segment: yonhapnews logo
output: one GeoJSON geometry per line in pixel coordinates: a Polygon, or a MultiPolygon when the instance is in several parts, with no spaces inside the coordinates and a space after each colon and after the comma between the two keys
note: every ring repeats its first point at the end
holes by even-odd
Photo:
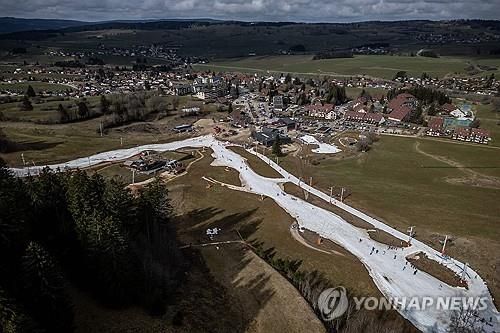
{"type": "Polygon", "coordinates": [[[318,309],[320,310],[323,320],[328,321],[341,317],[346,311],[348,307],[348,303],[347,293],[345,288],[341,286],[338,287],[325,289],[319,296],[318,301],[318,309]]]}

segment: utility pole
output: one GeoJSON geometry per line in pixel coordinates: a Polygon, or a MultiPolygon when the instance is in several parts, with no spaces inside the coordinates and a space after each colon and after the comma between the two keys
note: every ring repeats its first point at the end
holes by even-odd
{"type": "Polygon", "coordinates": [[[467,271],[468,263],[464,263],[464,264],[461,276],[461,280],[465,282],[467,280],[465,279],[467,271]]]}
{"type": "Polygon", "coordinates": [[[123,146],[123,137],[120,137],[120,145],[123,146]]]}
{"type": "Polygon", "coordinates": [[[342,199],[339,201],[343,202],[344,190],[343,186],[341,189],[341,195],[340,199],[342,199]]]}
{"type": "Polygon", "coordinates": [[[104,122],[100,121],[100,135],[102,138],[103,134],[103,123],[104,122]]]}
{"type": "Polygon", "coordinates": [[[22,159],[23,165],[26,165],[26,162],[24,157],[24,153],[21,153],[21,157],[22,159]]]}
{"type": "Polygon", "coordinates": [[[445,256],[445,250],[448,239],[448,235],[445,235],[445,238],[443,244],[442,250],[441,252],[442,256],[445,256]]]}
{"type": "Polygon", "coordinates": [[[332,203],[333,191],[333,187],[330,187],[330,203],[332,203]]]}
{"type": "Polygon", "coordinates": [[[135,184],[135,169],[132,169],[132,184],[135,184]]]}
{"type": "Polygon", "coordinates": [[[413,236],[414,233],[413,233],[415,226],[410,226],[408,230],[409,234],[408,244],[411,245],[411,243],[413,236]]]}
{"type": "Polygon", "coordinates": [[[313,187],[312,186],[312,175],[310,178],[309,186],[313,187]]]}

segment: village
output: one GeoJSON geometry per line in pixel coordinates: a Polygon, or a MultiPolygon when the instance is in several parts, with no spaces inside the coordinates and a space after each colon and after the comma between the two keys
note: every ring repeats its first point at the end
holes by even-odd
{"type": "MultiPolygon", "coordinates": [[[[39,92],[43,96],[62,96],[76,98],[112,94],[125,94],[143,91],[157,91],[160,95],[189,96],[206,104],[216,104],[220,107],[230,107],[230,124],[237,128],[252,127],[256,139],[267,146],[272,145],[278,132],[286,142],[287,131],[296,130],[321,137],[348,130],[381,134],[420,136],[424,135],[487,145],[492,138],[487,130],[479,128],[470,104],[465,102],[455,105],[450,101],[422,101],[406,91],[422,87],[438,91],[492,96],[497,93],[500,84],[493,75],[489,78],[454,78],[436,79],[424,74],[418,78],[409,77],[404,73],[399,73],[392,81],[362,76],[338,79],[334,78],[305,78],[293,77],[289,74],[268,75],[232,73],[198,72],[192,69],[192,63],[186,62],[175,70],[162,71],[160,67],[152,67],[147,70],[134,70],[96,66],[62,68],[38,65],[24,66],[3,74],[1,78],[4,83],[21,84],[36,80],[68,88],[39,92]],[[346,97],[346,89],[359,89],[359,94],[353,98],[346,97]],[[390,98],[383,92],[394,90],[401,92],[390,98]]],[[[151,52],[165,53],[175,58],[175,51],[143,47],[131,51],[131,55],[147,55],[151,52]]],[[[3,90],[0,96],[11,97],[20,96],[23,92],[3,90]]],[[[201,112],[197,108],[185,108],[181,111],[185,115],[195,115],[201,112]]]]}

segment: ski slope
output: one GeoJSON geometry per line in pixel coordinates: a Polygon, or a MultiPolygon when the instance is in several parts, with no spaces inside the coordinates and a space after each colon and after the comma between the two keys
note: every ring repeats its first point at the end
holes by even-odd
{"type": "MultiPolygon", "coordinates": [[[[466,275],[468,289],[453,287],[420,270],[415,276],[412,269],[403,270],[406,264],[406,257],[423,251],[429,258],[439,262],[461,275],[463,263],[451,258],[443,259],[438,251],[417,240],[413,240],[411,246],[404,248],[390,249],[385,245],[371,239],[366,230],[355,227],[333,213],[283,192],[280,187],[281,183],[290,182],[300,186],[305,190],[318,197],[337,206],[401,240],[407,240],[408,236],[350,206],[331,198],[326,194],[302,182],[297,178],[266,157],[252,150],[248,151],[263,160],[281,174],[283,178],[271,179],[260,176],[252,170],[243,157],[226,148],[229,143],[219,141],[210,135],[170,143],[146,145],[134,148],[111,151],[59,164],[46,166],[54,170],[72,169],[92,166],[105,162],[114,162],[124,160],[146,150],[169,151],[190,147],[207,147],[212,149],[214,160],[212,165],[230,167],[239,172],[242,186],[227,185],[228,189],[244,191],[269,197],[296,219],[300,225],[340,245],[357,257],[364,265],[377,286],[386,298],[409,297],[452,297],[457,296],[486,298],[487,308],[478,314],[488,323],[482,325],[487,333],[500,332],[500,317],[484,280],[475,272],[469,268],[466,275]],[[372,253],[373,248],[377,249],[379,253],[372,253]]],[[[413,309],[399,310],[401,314],[423,332],[446,332],[452,312],[438,310],[434,307],[429,307],[424,310],[413,309]]],[[[39,173],[44,166],[10,170],[20,177],[39,173]]]]}

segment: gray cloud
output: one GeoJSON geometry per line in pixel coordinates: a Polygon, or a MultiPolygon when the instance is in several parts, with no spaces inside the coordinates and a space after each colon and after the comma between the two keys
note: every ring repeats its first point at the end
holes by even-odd
{"type": "Polygon", "coordinates": [[[313,1],[307,0],[140,0],[72,0],[0,0],[1,15],[32,18],[62,18],[92,21],[116,19],[198,18],[230,19],[252,21],[268,20],[273,21],[339,22],[370,20],[442,19],[469,18],[500,19],[500,0],[317,0],[313,1]]]}

